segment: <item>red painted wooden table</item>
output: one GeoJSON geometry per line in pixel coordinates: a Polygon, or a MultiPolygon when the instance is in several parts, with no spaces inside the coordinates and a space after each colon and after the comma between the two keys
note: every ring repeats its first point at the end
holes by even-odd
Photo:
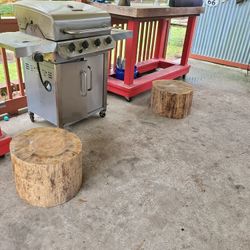
{"type": "Polygon", "coordinates": [[[12,138],[6,135],[6,134],[2,132],[1,127],[0,128],[0,157],[4,156],[5,154],[9,152],[9,146],[11,139],[12,138]]]}
{"type": "Polygon", "coordinates": [[[205,10],[201,7],[177,8],[171,8],[167,6],[160,6],[156,7],[152,5],[144,4],[134,4],[130,7],[118,6],[111,4],[99,4],[95,3],[94,5],[107,11],[111,14],[113,25],[118,25],[123,28],[133,31],[133,38],[127,39],[127,41],[118,42],[110,57],[110,66],[113,65],[108,81],[108,91],[123,96],[128,100],[132,97],[137,95],[147,90],[151,89],[152,81],[158,79],[174,79],[181,76],[185,76],[189,71],[188,61],[195,27],[196,17],[205,10]],[[165,59],[168,42],[168,38],[171,19],[174,17],[188,17],[188,21],[187,26],[182,55],[180,63],[175,63],[165,59]],[[125,72],[124,81],[116,79],[114,76],[117,56],[125,58],[125,72]],[[136,64],[140,76],[134,80],[134,68],[136,64]]]}

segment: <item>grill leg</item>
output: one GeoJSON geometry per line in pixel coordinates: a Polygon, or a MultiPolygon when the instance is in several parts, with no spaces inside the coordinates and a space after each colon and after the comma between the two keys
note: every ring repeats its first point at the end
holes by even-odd
{"type": "Polygon", "coordinates": [[[29,112],[29,116],[32,123],[36,122],[35,121],[34,114],[33,112],[29,112]]]}
{"type": "Polygon", "coordinates": [[[189,56],[190,54],[192,44],[192,40],[194,35],[196,20],[196,16],[190,16],[188,19],[187,29],[186,32],[183,48],[182,56],[181,61],[181,65],[187,65],[189,56]]]}

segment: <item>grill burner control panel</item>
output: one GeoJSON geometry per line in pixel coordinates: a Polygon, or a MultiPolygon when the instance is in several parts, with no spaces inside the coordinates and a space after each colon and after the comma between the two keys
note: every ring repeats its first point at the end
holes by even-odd
{"type": "Polygon", "coordinates": [[[66,59],[70,59],[80,57],[97,52],[105,51],[114,48],[115,44],[115,42],[111,35],[105,35],[107,36],[96,37],[92,37],[79,39],[68,41],[59,42],[58,45],[58,53],[62,58],[66,59]]]}

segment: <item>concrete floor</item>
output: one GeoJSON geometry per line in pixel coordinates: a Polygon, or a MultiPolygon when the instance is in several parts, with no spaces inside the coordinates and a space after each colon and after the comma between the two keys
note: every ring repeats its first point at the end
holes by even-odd
{"type": "MultiPolygon", "coordinates": [[[[142,250],[192,249],[201,250],[226,250],[250,249],[250,91],[250,79],[243,71],[191,60],[192,69],[186,80],[194,85],[195,91],[192,113],[188,118],[181,120],[174,120],[157,117],[151,113],[148,106],[150,93],[144,94],[134,99],[132,103],[113,95],[108,96],[108,111],[105,120],[95,117],[70,127],[82,140],[84,147],[84,166],[85,178],[83,188],[75,198],[63,205],[48,209],[32,207],[21,200],[16,194],[9,155],[0,161],[0,249],[8,250],[21,249],[35,249],[142,250]]],[[[39,119],[38,123],[32,124],[25,113],[6,122],[0,122],[0,126],[11,135],[36,126],[46,126],[49,124],[39,119]]]]}

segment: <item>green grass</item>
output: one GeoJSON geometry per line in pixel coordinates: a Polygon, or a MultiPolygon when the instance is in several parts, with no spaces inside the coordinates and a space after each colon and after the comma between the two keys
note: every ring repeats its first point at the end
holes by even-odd
{"type": "MultiPolygon", "coordinates": [[[[18,79],[17,74],[16,68],[16,64],[13,62],[14,63],[9,63],[8,66],[9,66],[9,70],[10,76],[12,81],[14,81],[18,79]]],[[[0,86],[6,85],[4,84],[5,82],[4,73],[3,69],[3,65],[1,63],[0,66],[0,86]]]]}
{"type": "Polygon", "coordinates": [[[167,54],[167,58],[171,59],[175,58],[179,58],[181,57],[183,44],[185,33],[185,27],[180,26],[172,25],[170,31],[169,38],[169,42],[167,54]]]}
{"type": "Polygon", "coordinates": [[[7,4],[3,4],[1,5],[0,3],[0,16],[14,16],[13,11],[13,5],[7,4]]]}
{"type": "MultiPolygon", "coordinates": [[[[9,4],[0,4],[0,16],[6,17],[9,16],[13,16],[13,5],[9,4]]],[[[17,77],[16,64],[11,62],[7,65],[9,66],[9,71],[11,80],[13,81],[17,80],[17,77]]],[[[3,67],[3,66],[0,62],[0,86],[3,86],[5,82],[3,67]]]]}

